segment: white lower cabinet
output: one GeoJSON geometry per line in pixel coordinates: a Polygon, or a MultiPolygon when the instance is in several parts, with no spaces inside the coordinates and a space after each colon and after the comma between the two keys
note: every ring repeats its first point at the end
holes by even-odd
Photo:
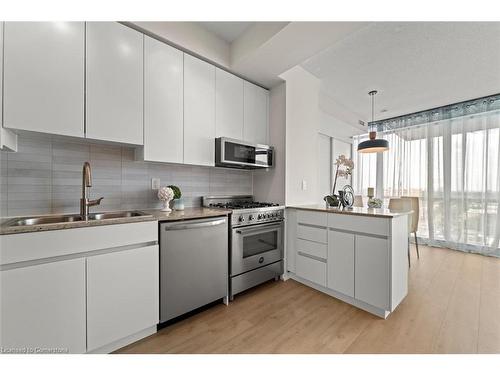
{"type": "Polygon", "coordinates": [[[28,353],[34,353],[46,350],[54,352],[84,353],[86,349],[85,273],[85,259],[81,258],[0,271],[1,301],[0,347],[6,350],[26,349],[28,353]]]}
{"type": "Polygon", "coordinates": [[[327,266],[325,260],[315,259],[310,257],[303,253],[299,251],[296,258],[296,272],[297,276],[315,283],[322,286],[326,286],[327,272],[327,266]]]}
{"type": "Polygon", "coordinates": [[[94,256],[87,259],[87,327],[88,351],[94,350],[148,328],[157,324],[159,320],[159,262],[158,245],[94,256]]]}
{"type": "Polygon", "coordinates": [[[354,246],[355,242],[355,236],[354,234],[331,230],[328,230],[328,288],[332,289],[351,297],[354,297],[355,282],[354,278],[355,274],[355,250],[354,246]]]}
{"type": "Polygon", "coordinates": [[[0,235],[0,346],[4,351],[21,349],[76,353],[95,352],[110,352],[154,333],[159,319],[159,270],[158,225],[156,221],[139,222],[14,234],[0,235]]]}
{"type": "Polygon", "coordinates": [[[286,210],[286,227],[287,237],[286,262],[289,277],[293,278],[334,297],[385,319],[407,295],[408,287],[407,239],[408,227],[407,217],[403,215],[377,214],[334,213],[320,208],[311,210],[291,207],[286,210]]]}
{"type": "Polygon", "coordinates": [[[387,239],[360,235],[356,235],[355,256],[355,298],[367,303],[385,310],[390,310],[390,278],[389,243],[387,239]]]}

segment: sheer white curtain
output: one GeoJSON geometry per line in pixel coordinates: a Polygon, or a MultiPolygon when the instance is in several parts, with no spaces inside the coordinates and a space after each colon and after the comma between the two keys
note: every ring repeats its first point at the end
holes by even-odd
{"type": "MultiPolygon", "coordinates": [[[[407,195],[420,196],[420,215],[418,236],[431,245],[444,246],[460,250],[500,256],[499,242],[500,236],[500,111],[492,111],[413,126],[408,126],[385,132],[381,136],[389,140],[390,150],[383,154],[383,169],[376,172],[378,178],[383,178],[384,197],[407,195]]],[[[356,190],[366,195],[366,186],[375,186],[373,170],[376,166],[375,155],[357,154],[355,169],[355,184],[356,190]]],[[[365,139],[356,139],[354,147],[359,142],[365,139]]]]}
{"type": "Polygon", "coordinates": [[[358,144],[368,139],[368,135],[358,136],[353,138],[353,154],[354,168],[352,178],[353,188],[356,195],[360,195],[367,196],[367,188],[370,187],[376,188],[377,170],[377,163],[376,154],[366,153],[360,153],[356,152],[358,144]]]}

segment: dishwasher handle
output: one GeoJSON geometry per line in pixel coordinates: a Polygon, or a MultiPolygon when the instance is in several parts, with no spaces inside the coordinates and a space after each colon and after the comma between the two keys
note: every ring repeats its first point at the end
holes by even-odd
{"type": "Polygon", "coordinates": [[[219,225],[226,223],[226,218],[223,218],[223,219],[203,221],[202,222],[188,223],[180,223],[164,224],[164,230],[167,231],[180,230],[197,229],[195,228],[211,227],[219,225]]]}

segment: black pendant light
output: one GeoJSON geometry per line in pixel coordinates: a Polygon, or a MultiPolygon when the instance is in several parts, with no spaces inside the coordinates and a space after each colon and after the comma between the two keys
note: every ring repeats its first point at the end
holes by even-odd
{"type": "Polygon", "coordinates": [[[377,129],[376,125],[374,125],[374,97],[378,91],[374,90],[368,93],[372,99],[372,121],[369,127],[369,140],[361,142],[358,146],[357,151],[361,153],[375,153],[387,151],[389,148],[389,142],[384,139],[376,139],[376,135],[377,129]]]}

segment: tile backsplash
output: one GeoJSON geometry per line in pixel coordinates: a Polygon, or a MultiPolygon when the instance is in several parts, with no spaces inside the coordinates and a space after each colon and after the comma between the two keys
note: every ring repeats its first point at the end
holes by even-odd
{"type": "Polygon", "coordinates": [[[200,206],[202,195],[241,194],[253,194],[253,173],[249,171],[232,170],[195,166],[153,163],[135,160],[134,148],[130,147],[89,143],[39,135],[24,134],[19,136],[18,153],[0,152],[0,217],[61,213],[75,213],[79,211],[79,200],[81,196],[82,168],[84,161],[90,161],[92,169],[93,185],[90,189],[91,199],[103,196],[103,201],[99,207],[92,207],[91,211],[104,211],[134,209],[159,208],[161,204],[156,197],[156,191],[151,190],[151,178],[160,178],[162,186],[171,184],[179,186],[183,194],[186,206],[200,206]]]}

